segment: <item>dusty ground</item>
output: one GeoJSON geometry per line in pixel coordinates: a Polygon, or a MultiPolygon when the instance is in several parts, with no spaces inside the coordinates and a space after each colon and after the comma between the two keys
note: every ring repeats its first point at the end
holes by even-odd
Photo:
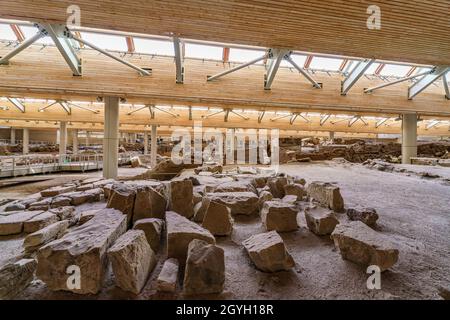
{"type": "MultiPolygon", "coordinates": [[[[438,299],[437,290],[438,286],[450,287],[450,186],[441,179],[425,179],[413,174],[391,173],[368,169],[360,165],[325,162],[281,165],[281,171],[306,178],[307,182],[320,180],[338,183],[347,207],[358,204],[375,207],[380,217],[377,230],[390,237],[400,251],[399,261],[394,267],[382,274],[381,290],[367,290],[366,285],[367,276],[365,269],[350,262],[342,260],[328,236],[318,237],[307,230],[303,215],[299,214],[299,231],[281,234],[287,246],[297,265],[289,272],[264,273],[255,269],[241,245],[242,241],[252,235],[264,231],[258,217],[236,217],[233,236],[218,239],[217,244],[225,249],[226,277],[225,289],[223,294],[192,298],[251,299],[438,299]]],[[[118,298],[133,299],[184,298],[180,296],[160,295],[155,292],[155,281],[164,260],[164,246],[159,254],[159,262],[142,293],[138,297],[124,292],[114,286],[113,276],[109,275],[102,292],[94,296],[79,296],[69,293],[48,291],[43,283],[37,280],[20,295],[18,299],[101,299],[118,298]]],[[[20,250],[23,238],[18,236],[10,238],[0,237],[0,260],[13,256],[20,250]]],[[[450,176],[450,168],[438,168],[441,176],[450,176]]],[[[121,169],[121,174],[135,174],[137,169],[121,169]]],[[[426,171],[428,167],[420,166],[417,170],[426,171]]],[[[1,194],[8,193],[10,190],[0,190],[1,194]]],[[[76,210],[83,210],[87,208],[81,206],[76,210]]],[[[30,190],[39,191],[29,185],[30,190]]]]}

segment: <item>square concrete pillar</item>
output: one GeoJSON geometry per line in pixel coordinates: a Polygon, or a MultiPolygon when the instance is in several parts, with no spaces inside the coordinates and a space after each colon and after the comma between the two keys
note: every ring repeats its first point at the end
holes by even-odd
{"type": "Polygon", "coordinates": [[[74,129],[73,131],[73,135],[72,139],[73,137],[72,150],[73,154],[78,154],[78,144],[79,146],[78,139],[78,129],[74,129]]]}
{"type": "Polygon", "coordinates": [[[417,157],[417,114],[403,114],[402,123],[402,164],[411,164],[411,157],[417,157]]]}
{"type": "Polygon", "coordinates": [[[67,122],[63,121],[60,122],[59,137],[59,142],[58,140],[59,146],[59,151],[60,157],[63,155],[65,155],[67,150],[67,122]]]}
{"type": "Polygon", "coordinates": [[[105,97],[104,100],[105,103],[104,108],[104,127],[103,150],[103,177],[108,179],[112,178],[113,179],[117,178],[118,172],[118,158],[119,136],[119,97],[105,97]]]}
{"type": "Polygon", "coordinates": [[[148,132],[146,131],[145,130],[143,134],[144,136],[144,155],[147,155],[148,153],[148,132]]]}
{"type": "Polygon", "coordinates": [[[157,125],[151,125],[151,166],[152,168],[156,166],[157,162],[157,125]]]}
{"type": "Polygon", "coordinates": [[[15,143],[16,139],[16,133],[15,128],[11,128],[10,135],[10,144],[14,145],[16,142],[15,143]]]}
{"type": "Polygon", "coordinates": [[[23,131],[23,138],[22,136],[23,144],[23,154],[28,154],[29,152],[29,130],[28,128],[24,128],[23,131]]]}

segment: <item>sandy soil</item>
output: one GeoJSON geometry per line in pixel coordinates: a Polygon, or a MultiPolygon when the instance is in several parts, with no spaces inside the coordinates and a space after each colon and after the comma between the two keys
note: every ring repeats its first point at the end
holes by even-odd
{"type": "MultiPolygon", "coordinates": [[[[436,291],[439,286],[450,287],[450,187],[440,181],[421,178],[417,176],[371,170],[359,165],[325,162],[281,165],[281,171],[304,178],[309,182],[316,180],[335,182],[339,185],[347,207],[359,204],[376,208],[380,217],[377,230],[390,237],[400,251],[399,261],[394,267],[382,274],[381,290],[368,290],[366,286],[367,275],[364,268],[342,259],[328,236],[318,237],[307,230],[303,215],[299,214],[300,228],[295,232],[281,234],[296,263],[290,272],[264,273],[255,269],[241,245],[242,241],[254,234],[264,232],[259,217],[236,217],[232,237],[217,238],[217,244],[225,249],[226,276],[225,289],[223,294],[189,298],[228,299],[440,299],[436,291]]],[[[164,262],[165,242],[159,254],[159,262],[142,293],[138,297],[114,287],[113,275],[109,274],[102,292],[94,296],[80,296],[70,293],[49,291],[41,281],[35,280],[17,299],[168,299],[185,298],[180,294],[176,296],[155,293],[155,280],[164,262]]],[[[23,237],[0,238],[0,256],[12,256],[20,250],[23,237]]],[[[81,205],[77,210],[87,209],[81,205]]],[[[345,219],[345,215],[340,215],[339,219],[345,219]]],[[[447,176],[450,169],[444,169],[447,176]]],[[[419,167],[423,172],[426,167],[419,167]]]]}

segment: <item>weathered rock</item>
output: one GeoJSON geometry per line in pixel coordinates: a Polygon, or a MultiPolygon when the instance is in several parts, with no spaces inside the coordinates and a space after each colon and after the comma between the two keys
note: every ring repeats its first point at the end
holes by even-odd
{"type": "Polygon", "coordinates": [[[57,186],[41,191],[41,196],[44,197],[53,197],[58,195],[61,194],[70,192],[75,191],[76,187],[75,185],[70,185],[66,186],[57,186]]]}
{"type": "Polygon", "coordinates": [[[251,192],[230,192],[228,193],[211,193],[207,194],[211,201],[217,202],[225,205],[231,209],[231,214],[239,214],[250,215],[258,212],[259,208],[259,198],[255,193],[251,192]]]}
{"type": "Polygon", "coordinates": [[[297,196],[293,195],[285,195],[281,200],[281,202],[287,203],[293,205],[297,202],[297,196]]]}
{"type": "Polygon", "coordinates": [[[297,217],[298,212],[295,207],[291,204],[279,201],[266,201],[261,211],[261,219],[264,226],[266,230],[270,231],[274,230],[280,232],[286,232],[298,230],[297,217]]]}
{"type": "Polygon", "coordinates": [[[141,162],[139,158],[140,157],[131,157],[130,160],[132,169],[133,168],[139,167],[141,166],[141,162]]]}
{"type": "Polygon", "coordinates": [[[219,293],[223,291],[223,289],[225,278],[225,272],[224,253],[223,249],[202,240],[195,239],[190,242],[188,249],[188,255],[187,259],[183,285],[183,290],[186,295],[219,293]]]}
{"type": "Polygon", "coordinates": [[[35,211],[33,210],[44,211],[48,210],[51,204],[52,200],[52,198],[44,198],[44,199],[37,201],[29,205],[28,210],[35,211]]]}
{"type": "Polygon", "coordinates": [[[24,240],[23,245],[25,249],[35,248],[43,245],[53,240],[61,237],[66,231],[69,226],[69,220],[65,220],[63,221],[59,221],[47,226],[46,227],[28,235],[24,240]]]}
{"type": "Polygon", "coordinates": [[[38,263],[36,275],[40,279],[46,283],[51,290],[66,290],[81,294],[96,293],[101,289],[105,272],[107,265],[107,260],[106,251],[117,238],[126,231],[126,217],[119,211],[112,209],[103,209],[92,218],[92,219],[84,224],[73,229],[61,238],[51,242],[41,248],[38,252],[38,263]],[[80,288],[72,286],[68,286],[68,282],[70,274],[67,273],[70,266],[78,266],[80,269],[80,288]]]}
{"type": "Polygon", "coordinates": [[[164,221],[160,219],[154,218],[147,218],[139,220],[134,223],[133,229],[145,231],[144,232],[147,240],[150,246],[155,253],[159,250],[161,235],[162,230],[164,225],[164,221]]]}
{"type": "Polygon", "coordinates": [[[27,233],[32,233],[37,231],[41,229],[58,221],[59,221],[58,216],[50,212],[46,211],[24,222],[24,232],[27,233]]]}
{"type": "Polygon", "coordinates": [[[288,183],[287,178],[285,177],[275,177],[268,179],[267,185],[269,186],[270,190],[270,191],[275,198],[282,198],[285,196],[285,192],[284,188],[288,183]]]}
{"type": "Polygon", "coordinates": [[[70,206],[71,202],[71,198],[62,196],[58,196],[54,198],[53,199],[51,203],[50,208],[56,208],[66,206],[70,206]]]}
{"type": "Polygon", "coordinates": [[[213,164],[205,164],[202,166],[194,169],[195,174],[199,174],[201,172],[221,173],[222,173],[223,169],[223,167],[219,164],[215,163],[213,164]]]}
{"type": "Polygon", "coordinates": [[[243,244],[251,259],[258,269],[265,272],[275,272],[277,271],[288,270],[294,266],[295,262],[287,250],[282,239],[276,231],[271,231],[264,233],[255,235],[245,240],[243,244]]]}
{"type": "Polygon", "coordinates": [[[342,258],[365,266],[376,265],[383,271],[388,269],[396,263],[398,259],[399,252],[385,236],[373,230],[362,222],[360,221],[352,221],[347,223],[341,223],[337,225],[331,237],[334,241],[336,247],[339,248],[342,258]]]}
{"type": "Polygon", "coordinates": [[[77,191],[84,191],[89,190],[93,188],[94,188],[94,184],[92,183],[90,184],[85,184],[77,187],[76,190],[77,191]]]}
{"type": "Polygon", "coordinates": [[[110,259],[117,286],[126,291],[129,291],[135,294],[139,293],[145,285],[149,274],[152,271],[156,264],[156,257],[146,239],[144,231],[140,230],[130,230],[121,236],[108,251],[108,258],[110,259]]]}
{"type": "Polygon", "coordinates": [[[170,292],[172,293],[176,291],[177,282],[178,278],[179,266],[178,259],[170,258],[165,261],[160,273],[157,279],[157,290],[161,292],[170,292]]]}
{"type": "MultiPolygon", "coordinates": [[[[193,202],[194,208],[196,204],[202,201],[203,196],[199,193],[194,191],[193,194],[193,202]]],[[[194,216],[195,214],[195,209],[194,211],[194,216]]]]}
{"type": "Polygon", "coordinates": [[[107,208],[111,208],[116,209],[120,211],[127,216],[127,223],[131,222],[133,218],[133,212],[136,193],[135,189],[129,186],[122,184],[118,184],[114,186],[108,199],[107,208]]]}
{"type": "Polygon", "coordinates": [[[48,211],[56,215],[57,215],[59,220],[68,220],[69,222],[69,226],[71,226],[77,223],[79,218],[75,210],[75,207],[71,206],[63,206],[65,207],[53,208],[48,211]]]}
{"type": "Polygon", "coordinates": [[[196,204],[194,207],[194,212],[193,221],[198,222],[203,222],[206,212],[210,203],[210,199],[207,197],[203,197],[201,202],[196,204]]]}
{"type": "Polygon", "coordinates": [[[209,243],[215,244],[215,238],[209,231],[199,226],[193,222],[173,211],[168,211],[166,214],[167,247],[167,254],[168,258],[176,258],[180,263],[184,263],[186,260],[188,246],[191,241],[195,239],[203,240],[209,243]]]}
{"type": "Polygon", "coordinates": [[[264,190],[264,191],[259,192],[259,206],[261,209],[266,201],[271,201],[273,199],[273,195],[268,191],[264,190]]]}
{"type": "Polygon", "coordinates": [[[438,289],[438,294],[445,300],[450,300],[450,289],[448,288],[446,288],[442,286],[441,285],[438,289]]]}
{"type": "Polygon", "coordinates": [[[233,220],[231,216],[231,210],[226,206],[217,202],[211,201],[208,206],[202,224],[203,227],[210,231],[213,235],[218,236],[223,236],[230,235],[233,229],[233,220]]]}
{"type": "Polygon", "coordinates": [[[20,211],[18,212],[12,212],[8,215],[4,216],[0,216],[0,236],[6,235],[10,235],[22,233],[24,228],[24,222],[31,219],[40,214],[44,211],[20,211]]]}
{"type": "Polygon", "coordinates": [[[304,178],[294,177],[294,181],[293,179],[294,184],[299,184],[305,186],[306,182],[306,180],[304,178]]]}
{"type": "Polygon", "coordinates": [[[319,202],[319,203],[328,207],[336,212],[343,212],[344,208],[344,201],[340,193],[340,188],[330,183],[321,182],[312,182],[308,185],[307,190],[308,195],[315,200],[319,202]]]}
{"type": "Polygon", "coordinates": [[[326,208],[317,206],[315,207],[309,207],[305,208],[305,216],[307,224],[309,230],[318,235],[327,235],[332,233],[336,226],[339,222],[335,216],[333,212],[326,208]]]}
{"type": "Polygon", "coordinates": [[[285,195],[294,195],[298,198],[295,200],[299,201],[303,200],[303,199],[307,194],[305,189],[303,185],[299,184],[289,184],[284,186],[285,195]]]}
{"type": "Polygon", "coordinates": [[[7,205],[4,210],[5,212],[16,211],[22,211],[26,209],[26,206],[22,203],[18,202],[14,202],[7,205]]]}
{"type": "Polygon", "coordinates": [[[143,219],[150,218],[155,218],[164,219],[167,203],[166,199],[158,192],[151,187],[147,186],[141,186],[136,189],[136,195],[134,205],[133,222],[143,219]]]}
{"type": "Polygon", "coordinates": [[[256,189],[263,188],[266,186],[267,182],[269,177],[264,177],[264,176],[262,177],[257,177],[253,178],[251,182],[252,184],[256,189]]]}
{"type": "Polygon", "coordinates": [[[360,207],[355,207],[357,208],[353,208],[347,209],[347,215],[351,221],[360,221],[371,227],[375,226],[377,221],[379,217],[374,208],[360,207]]]}
{"type": "Polygon", "coordinates": [[[10,263],[3,266],[0,270],[0,300],[13,298],[22,291],[26,288],[33,279],[33,275],[36,268],[36,261],[33,259],[22,259],[14,263],[10,263]]]}
{"type": "Polygon", "coordinates": [[[90,210],[84,211],[80,214],[78,224],[81,225],[85,224],[87,222],[92,219],[95,215],[101,211],[101,209],[92,209],[94,210],[90,210]]]}
{"type": "Polygon", "coordinates": [[[252,192],[256,194],[256,188],[250,183],[243,181],[236,181],[232,182],[227,182],[220,184],[214,188],[214,192],[217,193],[239,192],[252,192]]]}
{"type": "Polygon", "coordinates": [[[191,218],[194,214],[193,205],[193,186],[191,180],[187,179],[188,180],[173,180],[168,183],[167,188],[167,194],[169,201],[169,210],[174,211],[178,213],[187,218],[191,218]]]}

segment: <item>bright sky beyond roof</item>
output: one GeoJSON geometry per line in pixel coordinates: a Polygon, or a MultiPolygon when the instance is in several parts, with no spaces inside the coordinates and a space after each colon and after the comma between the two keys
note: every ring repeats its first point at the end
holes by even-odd
{"type": "MultiPolygon", "coordinates": [[[[126,40],[124,36],[108,35],[100,33],[86,32],[81,32],[82,38],[106,50],[120,51],[127,52],[128,50],[126,40]]],[[[146,39],[133,36],[136,53],[150,54],[170,56],[174,56],[174,50],[172,42],[161,40],[146,39]]],[[[223,51],[221,47],[208,45],[187,43],[185,45],[185,57],[192,58],[215,60],[222,60],[223,51]]],[[[229,62],[244,63],[253,60],[264,55],[264,50],[230,48],[229,62]]],[[[320,57],[315,56],[311,61],[310,68],[319,70],[338,71],[344,59],[320,57]]],[[[388,76],[395,76],[402,77],[406,75],[412,66],[402,65],[386,64],[379,75],[388,76]]],[[[16,40],[16,36],[8,24],[0,24],[0,39],[7,40],[16,40]]],[[[303,67],[307,56],[293,53],[291,57],[294,62],[301,67],[303,67]]],[[[36,28],[31,26],[21,26],[24,36],[28,38],[36,34],[36,28]]],[[[45,37],[36,42],[40,44],[53,45],[52,41],[49,37],[45,37]]],[[[373,74],[378,67],[380,63],[373,63],[366,72],[366,74],[373,74]]],[[[286,61],[282,61],[281,66],[292,67],[292,65],[286,61]]],[[[354,62],[352,68],[357,64],[354,62]]],[[[263,64],[262,60],[259,64],[263,64]]]]}

